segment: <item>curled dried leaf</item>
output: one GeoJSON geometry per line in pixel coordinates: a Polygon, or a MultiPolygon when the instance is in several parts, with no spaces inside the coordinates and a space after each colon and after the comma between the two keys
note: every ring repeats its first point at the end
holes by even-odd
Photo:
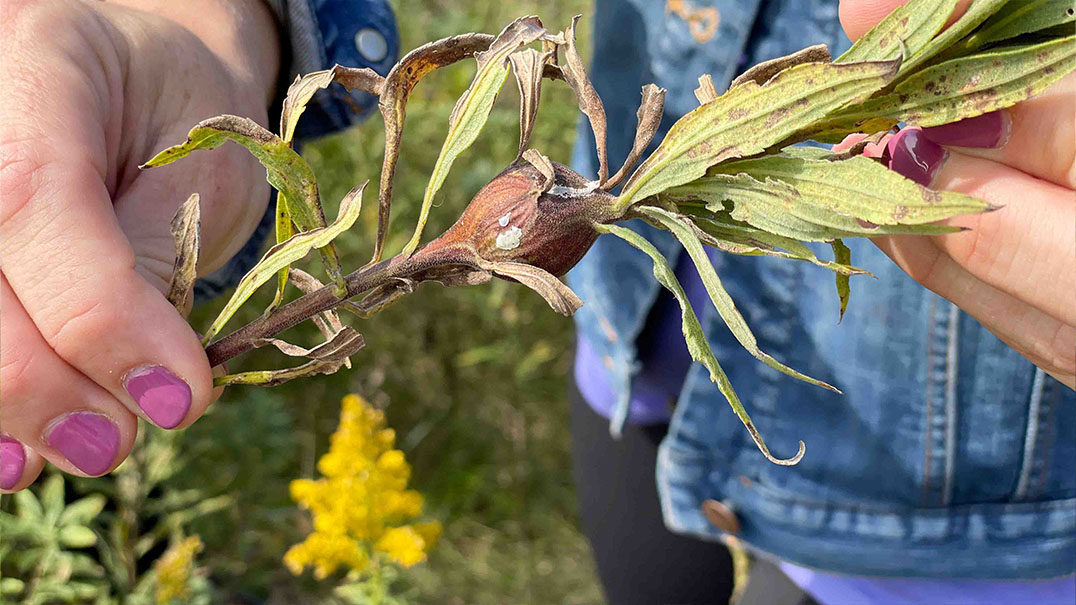
{"type": "Polygon", "coordinates": [[[277,339],[260,339],[254,342],[255,347],[274,346],[287,355],[309,357],[311,361],[298,367],[276,370],[253,371],[219,377],[214,379],[214,386],[253,385],[268,387],[276,386],[294,379],[322,374],[332,374],[349,363],[349,357],[362,348],[365,344],[361,335],[351,328],[345,327],[328,341],[312,349],[305,349],[277,339]]]}
{"type": "Polygon", "coordinates": [[[513,53],[509,57],[520,95],[520,142],[517,157],[521,157],[529,142],[536,118],[540,100],[541,86],[545,66],[556,53],[555,48],[542,52],[532,49],[526,49],[513,53]]]}
{"type": "MultiPolygon", "coordinates": [[[[335,310],[330,309],[314,315],[311,319],[322,334],[327,340],[344,328],[344,326],[335,310]]],[[[289,272],[289,281],[305,294],[315,291],[323,287],[322,283],[311,275],[298,269],[292,268],[289,272]]]]}
{"type": "Polygon", "coordinates": [[[653,84],[648,84],[642,87],[642,99],[637,114],[637,127],[632,148],[622,167],[605,183],[604,188],[608,190],[619,184],[631,171],[653,138],[660,125],[663,113],[666,90],[653,84]]]}
{"type": "MultiPolygon", "coordinates": [[[[828,48],[825,44],[819,44],[802,49],[794,53],[759,63],[746,71],[731,82],[730,88],[734,87],[749,81],[753,81],[760,86],[764,85],[776,74],[788,68],[805,63],[827,63],[832,60],[828,48]]],[[[713,86],[711,79],[708,84],[712,90],[713,86]]],[[[700,86],[703,81],[700,77],[700,86]]]]}
{"type": "Polygon", "coordinates": [[[492,35],[471,33],[445,38],[419,47],[405,55],[390,71],[383,84],[379,101],[379,109],[384,121],[385,137],[385,148],[379,188],[378,226],[374,249],[373,262],[380,260],[383,254],[384,243],[388,232],[394,177],[399,154],[406,114],[406,104],[413,88],[424,76],[438,68],[455,63],[488,48],[494,39],[492,35]]]}
{"type": "Polygon", "coordinates": [[[554,183],[555,175],[555,170],[549,158],[534,149],[529,149],[522,153],[522,159],[528,162],[536,168],[544,179],[540,186],[540,191],[545,192],[549,190],[554,183]]]}
{"type": "Polygon", "coordinates": [[[604,185],[609,176],[607,156],[607,126],[605,110],[601,98],[587,76],[583,62],[576,45],[575,27],[582,15],[576,15],[564,33],[565,43],[565,63],[561,69],[565,79],[575,93],[580,110],[587,116],[594,134],[599,163],[598,185],[604,185]]]}
{"type": "Polygon", "coordinates": [[[496,275],[516,281],[539,293],[556,312],[566,316],[571,316],[584,304],[571,289],[552,274],[540,268],[521,263],[511,262],[486,263],[483,268],[496,275]]]}
{"type": "Polygon", "coordinates": [[[700,105],[704,105],[717,99],[719,95],[714,84],[710,74],[704,74],[698,77],[699,87],[695,89],[694,93],[700,105]]]}
{"type": "Polygon", "coordinates": [[[350,90],[360,90],[376,95],[380,95],[385,79],[370,68],[355,68],[336,65],[332,68],[300,76],[290,85],[282,106],[279,135],[286,142],[291,143],[299,119],[310,100],[317,91],[326,88],[335,81],[350,90]]]}
{"type": "Polygon", "coordinates": [[[197,276],[196,268],[200,243],[200,216],[199,195],[195,192],[179,207],[171,222],[171,232],[174,244],[175,258],[172,273],[166,294],[167,299],[182,315],[187,313],[193,301],[190,295],[197,276]]]}

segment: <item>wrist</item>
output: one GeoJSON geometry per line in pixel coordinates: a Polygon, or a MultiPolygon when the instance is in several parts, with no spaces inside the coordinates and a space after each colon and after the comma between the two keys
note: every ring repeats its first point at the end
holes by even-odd
{"type": "Polygon", "coordinates": [[[267,105],[277,94],[281,58],[279,34],[275,21],[265,0],[186,0],[179,2],[168,0],[108,0],[112,3],[128,6],[166,18],[180,25],[194,34],[238,77],[263,94],[267,105]]]}

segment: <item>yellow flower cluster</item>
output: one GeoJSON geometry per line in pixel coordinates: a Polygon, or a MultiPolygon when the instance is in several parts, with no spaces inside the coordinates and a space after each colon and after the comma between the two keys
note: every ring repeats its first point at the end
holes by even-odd
{"type": "Polygon", "coordinates": [[[331,438],[330,449],[318,462],[318,469],[324,478],[316,480],[294,480],[290,486],[291,498],[312,512],[314,531],[303,542],[290,548],[283,560],[293,573],[298,574],[307,566],[313,566],[317,578],[324,578],[341,567],[356,571],[366,570],[374,553],[382,553],[400,565],[411,566],[423,561],[440,534],[440,523],[408,523],[422,514],[423,498],[418,492],[406,489],[410,476],[410,467],[401,451],[394,449],[395,431],[385,427],[385,415],[356,395],[348,395],[343,399],[339,426],[331,438]]]}
{"type": "Polygon", "coordinates": [[[175,599],[186,597],[189,592],[189,581],[194,564],[194,556],[203,549],[203,544],[198,536],[193,536],[171,546],[155,563],[157,575],[156,598],[157,603],[163,605],[170,603],[175,599]]]}

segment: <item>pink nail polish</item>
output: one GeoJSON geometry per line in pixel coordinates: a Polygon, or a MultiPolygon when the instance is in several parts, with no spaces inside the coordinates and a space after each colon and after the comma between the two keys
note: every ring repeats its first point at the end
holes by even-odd
{"type": "Polygon", "coordinates": [[[923,186],[929,186],[947,157],[949,153],[938,144],[928,139],[922,135],[922,130],[918,128],[905,128],[892,137],[887,144],[888,162],[890,169],[923,186]]]}
{"type": "Polygon", "coordinates": [[[975,148],[997,148],[1002,146],[1007,142],[1011,128],[1011,122],[1007,112],[1003,110],[999,110],[948,124],[922,129],[923,136],[937,144],[975,148]]]}
{"type": "Polygon", "coordinates": [[[179,425],[185,417],[191,405],[192,399],[191,390],[188,384],[162,366],[143,366],[130,371],[124,378],[124,387],[139,406],[154,423],[163,428],[170,429],[179,425]]]}
{"type": "Polygon", "coordinates": [[[24,469],[26,457],[25,449],[20,442],[3,435],[0,439],[0,489],[10,490],[19,482],[24,469]]]}
{"type": "Polygon", "coordinates": [[[46,442],[58,451],[77,468],[88,475],[95,476],[103,474],[112,466],[119,448],[119,430],[111,420],[102,414],[90,412],[75,412],[59,418],[47,433],[46,442]]]}

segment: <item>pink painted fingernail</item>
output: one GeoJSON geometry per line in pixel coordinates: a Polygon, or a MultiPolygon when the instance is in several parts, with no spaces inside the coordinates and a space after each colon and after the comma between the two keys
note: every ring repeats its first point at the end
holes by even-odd
{"type": "Polygon", "coordinates": [[[24,447],[17,440],[4,436],[0,436],[0,489],[10,490],[17,484],[21,477],[25,466],[26,455],[24,447]]]}
{"type": "Polygon", "coordinates": [[[1000,110],[947,124],[923,129],[923,136],[937,144],[976,148],[999,148],[1007,142],[1011,128],[1011,121],[1006,111],[1000,110]]]}
{"type": "Polygon", "coordinates": [[[104,415],[91,412],[74,412],[63,417],[51,427],[46,438],[47,443],[58,451],[78,469],[91,476],[101,475],[111,467],[119,448],[119,431],[116,425],[104,415]]]}
{"type": "Polygon", "coordinates": [[[923,186],[929,186],[948,155],[947,151],[939,145],[923,136],[920,128],[907,128],[900,131],[889,140],[887,147],[889,168],[923,186]]]}
{"type": "Polygon", "coordinates": [[[187,383],[162,366],[143,366],[130,371],[124,378],[124,387],[152,421],[163,428],[170,429],[179,425],[185,417],[191,405],[192,399],[191,389],[187,383]]]}

